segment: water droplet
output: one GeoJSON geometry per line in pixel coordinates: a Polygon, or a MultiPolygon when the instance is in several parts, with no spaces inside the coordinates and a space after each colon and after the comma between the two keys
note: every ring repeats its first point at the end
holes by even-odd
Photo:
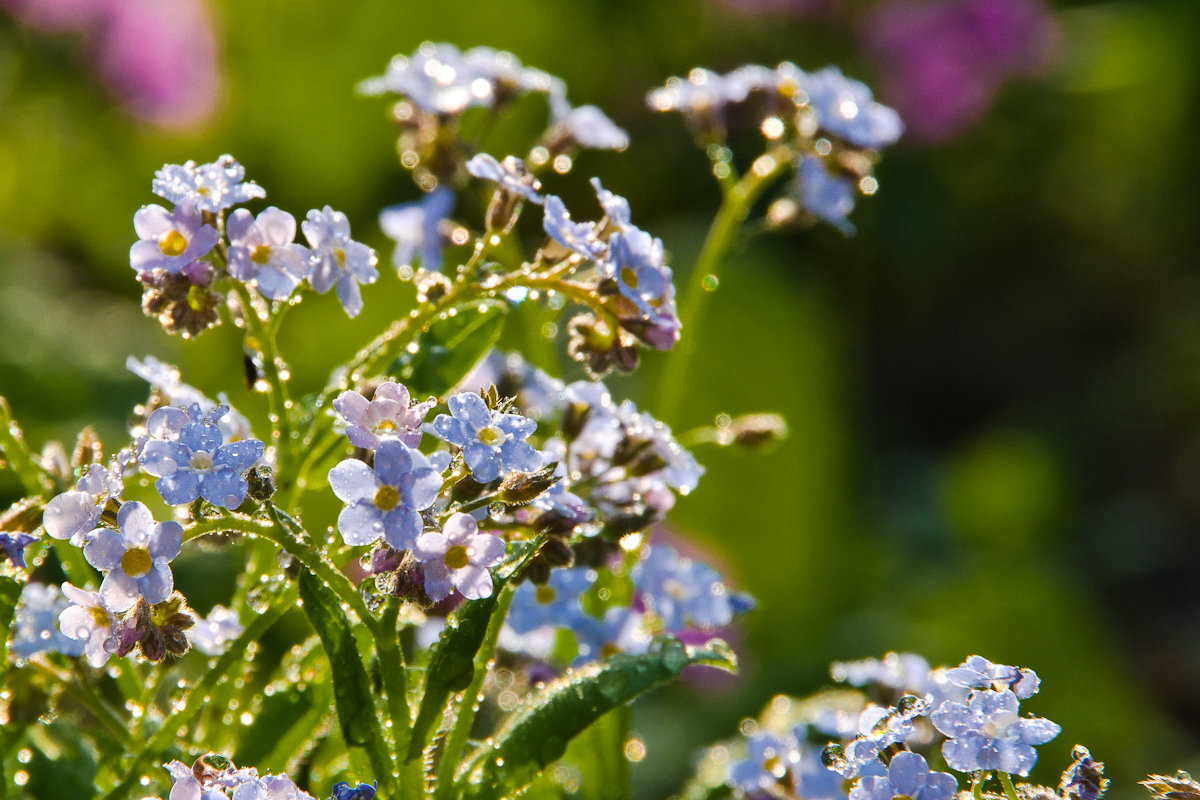
{"type": "Polygon", "coordinates": [[[603,671],[598,678],[597,689],[606,699],[614,703],[619,702],[627,684],[625,674],[616,668],[603,671]]]}

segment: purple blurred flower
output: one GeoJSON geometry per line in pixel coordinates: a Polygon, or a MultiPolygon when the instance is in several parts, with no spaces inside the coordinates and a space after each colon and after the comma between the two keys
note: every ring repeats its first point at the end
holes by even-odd
{"type": "Polygon", "coordinates": [[[884,97],[901,111],[911,139],[927,142],[945,141],[960,133],[987,111],[997,90],[1012,77],[1035,74],[1045,68],[1053,56],[1057,35],[1055,21],[1042,0],[927,0],[918,4],[907,0],[889,0],[870,14],[865,35],[877,61],[888,68],[881,70],[884,97]]]}
{"type": "Polygon", "coordinates": [[[0,531],[0,549],[9,560],[14,567],[25,568],[24,549],[38,538],[22,532],[9,533],[0,531]]]}
{"type": "Polygon", "coordinates": [[[52,32],[79,31],[95,44],[93,55],[99,75],[131,113],[154,124],[175,128],[191,126],[202,121],[215,110],[220,88],[215,37],[205,0],[0,0],[0,7],[6,8],[21,22],[34,29],[52,32]]]}
{"type": "Polygon", "coordinates": [[[454,192],[445,187],[439,187],[418,201],[392,206],[382,210],[378,219],[383,233],[396,242],[392,260],[395,267],[411,266],[418,257],[421,265],[426,270],[437,272],[441,270],[443,262],[442,249],[441,223],[448,218],[455,202],[454,192]]]}

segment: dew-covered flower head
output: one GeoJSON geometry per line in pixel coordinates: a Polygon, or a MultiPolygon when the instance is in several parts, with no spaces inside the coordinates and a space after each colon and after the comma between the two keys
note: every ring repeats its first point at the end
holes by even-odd
{"type": "Polygon", "coordinates": [[[953,800],[957,792],[957,780],[949,773],[931,771],[923,756],[909,751],[901,751],[893,756],[889,763],[886,776],[869,776],[861,778],[850,791],[849,800],[891,800],[898,797],[906,797],[912,800],[953,800]]]}
{"type": "Polygon", "coordinates": [[[156,522],[148,508],[140,502],[132,501],[122,505],[117,517],[118,530],[99,528],[92,532],[84,549],[84,557],[95,568],[106,573],[99,592],[104,604],[114,612],[125,612],[142,596],[150,605],[167,601],[173,589],[173,577],[169,564],[180,552],[183,528],[174,521],[156,522]]]}
{"type": "Polygon", "coordinates": [[[479,532],[476,521],[466,513],[455,513],[447,519],[441,532],[422,533],[412,552],[423,564],[424,584],[425,590],[430,599],[436,602],[448,597],[455,588],[467,599],[479,599],[491,596],[493,587],[489,569],[498,566],[502,562],[505,551],[505,541],[494,535],[479,532]]]}
{"type": "Polygon", "coordinates": [[[648,546],[645,556],[634,568],[632,574],[635,590],[648,609],[660,618],[666,631],[677,632],[692,627],[709,630],[729,625],[736,611],[749,607],[752,602],[733,595],[727,588],[716,570],[704,563],[680,556],[674,548],[663,544],[648,546]]]}
{"type": "Polygon", "coordinates": [[[321,210],[310,210],[301,228],[310,246],[310,281],[316,292],[325,293],[336,284],[337,297],[350,317],[355,317],[361,312],[363,305],[359,284],[373,284],[378,278],[376,254],[371,248],[351,238],[349,221],[343,213],[326,206],[321,210]]]}
{"type": "Polygon", "coordinates": [[[815,113],[820,129],[857,147],[878,149],[895,142],[903,132],[903,125],[898,114],[891,108],[875,101],[870,89],[862,82],[845,77],[837,67],[830,66],[814,73],[805,73],[801,86],[808,99],[808,107],[815,113]]]}
{"type": "Polygon", "coordinates": [[[1057,736],[1061,729],[1057,724],[1043,718],[1019,716],[1019,700],[1012,690],[1006,689],[1002,691],[974,690],[965,703],[946,701],[931,716],[934,727],[949,739],[942,744],[942,751],[948,765],[957,771],[996,770],[1012,774],[1027,775],[1038,758],[1034,746],[1048,742],[1057,736]]]}
{"type": "Polygon", "coordinates": [[[544,201],[539,194],[540,184],[527,169],[523,161],[512,156],[508,156],[501,162],[486,153],[478,153],[467,162],[466,169],[474,177],[497,183],[503,191],[511,195],[521,197],[535,204],[540,204],[544,201]]]}
{"type": "Polygon", "coordinates": [[[629,137],[626,131],[615,124],[599,107],[592,105],[585,105],[572,108],[561,117],[557,117],[546,138],[552,142],[568,142],[577,146],[589,149],[599,149],[624,150],[629,144],[629,137]]]}
{"type": "Polygon", "coordinates": [[[197,406],[192,406],[187,412],[174,407],[163,407],[153,413],[147,423],[148,428],[158,436],[148,441],[142,449],[140,460],[145,471],[159,479],[155,485],[164,501],[171,505],[186,505],[201,497],[209,503],[229,509],[235,509],[245,500],[249,487],[245,474],[264,453],[264,443],[254,438],[225,444],[217,422],[229,409],[225,406],[219,406],[203,416],[197,406]]]}
{"type": "Polygon", "coordinates": [[[208,656],[221,655],[228,647],[229,643],[239,636],[244,629],[239,621],[237,612],[222,605],[217,605],[212,608],[207,616],[198,620],[196,624],[188,633],[193,647],[208,656]]]}
{"type": "Polygon", "coordinates": [[[228,255],[230,276],[244,282],[253,282],[264,296],[273,300],[285,300],[307,275],[309,267],[307,249],[295,243],[296,223],[292,215],[273,206],[259,213],[257,218],[246,209],[237,209],[229,217],[225,227],[230,239],[228,255]]]}
{"type": "Polygon", "coordinates": [[[171,274],[179,273],[210,252],[221,237],[215,228],[204,221],[201,211],[195,200],[186,199],[170,211],[156,204],[144,205],[134,216],[134,228],[140,239],[130,248],[130,266],[138,272],[161,270],[171,274]]]}
{"type": "Polygon", "coordinates": [[[437,402],[431,398],[425,401],[411,404],[408,390],[405,386],[393,381],[386,381],[376,388],[370,401],[361,393],[349,390],[341,393],[333,402],[334,409],[346,426],[345,432],[351,444],[357,447],[374,450],[385,440],[396,439],[411,447],[418,447],[422,437],[421,427],[428,412],[437,402]]]}
{"type": "Polygon", "coordinates": [[[429,508],[436,499],[443,480],[424,455],[394,438],[380,443],[375,455],[373,468],[356,459],[345,459],[329,472],[329,484],[336,496],[346,504],[338,518],[338,529],[347,545],[356,546],[371,544],[382,537],[391,546],[399,550],[412,549],[423,526],[420,511],[429,508]]]}
{"type": "Polygon", "coordinates": [[[98,464],[91,464],[77,482],[74,489],[56,496],[48,502],[43,515],[43,525],[50,536],[56,539],[69,539],[75,546],[82,547],[88,534],[98,526],[102,511],[109,500],[119,498],[123,490],[119,463],[115,459],[110,469],[98,464]]]}
{"type": "Polygon", "coordinates": [[[438,415],[432,426],[439,437],[462,448],[464,461],[479,483],[490,483],[509,471],[530,472],[541,468],[542,460],[536,449],[525,440],[537,428],[537,422],[527,417],[489,409],[485,401],[478,395],[471,392],[463,392],[450,397],[447,404],[452,415],[438,415]]]}
{"type": "Polygon", "coordinates": [[[811,215],[832,225],[845,235],[853,235],[855,228],[848,218],[854,208],[857,194],[854,182],[844,176],[831,174],[827,169],[825,159],[812,155],[803,155],[799,162],[796,179],[796,199],[800,206],[811,215]]]}
{"type": "Polygon", "coordinates": [[[11,652],[20,658],[29,658],[41,652],[51,652],[74,656],[83,655],[85,647],[85,642],[64,635],[58,627],[59,615],[69,606],[69,602],[58,586],[39,583],[27,583],[21,589],[13,620],[11,652]]]}
{"type": "Polygon", "coordinates": [[[111,614],[99,592],[80,589],[67,582],[62,585],[62,591],[71,604],[59,614],[59,626],[64,636],[84,642],[84,654],[91,666],[98,668],[104,665],[117,647],[118,625],[115,617],[111,614]]]}
{"type": "Polygon", "coordinates": [[[595,582],[597,575],[595,571],[585,567],[554,570],[545,584],[537,585],[530,581],[523,582],[514,593],[506,623],[515,633],[526,634],[545,626],[557,626],[570,627],[584,614],[579,597],[595,582]]]}
{"type": "Polygon", "coordinates": [[[245,181],[245,168],[227,153],[214,162],[198,165],[192,160],[181,165],[168,164],[156,172],[151,188],[155,194],[176,204],[193,203],[198,210],[215,213],[253,199],[265,197],[265,190],[251,181],[245,181]]]}

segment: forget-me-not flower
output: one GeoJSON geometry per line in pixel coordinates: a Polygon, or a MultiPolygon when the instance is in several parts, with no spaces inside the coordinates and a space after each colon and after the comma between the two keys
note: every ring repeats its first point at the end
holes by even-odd
{"type": "Polygon", "coordinates": [[[769,790],[787,776],[790,765],[799,759],[799,745],[793,736],[779,736],[768,731],[757,731],[746,738],[746,757],[728,764],[726,782],[749,796],[763,790],[769,790]]]}
{"type": "Polygon", "coordinates": [[[382,536],[389,545],[399,550],[412,549],[423,526],[420,511],[429,508],[436,499],[442,484],[442,478],[421,453],[394,439],[382,441],[375,453],[374,469],[358,459],[345,459],[329,471],[329,484],[335,495],[346,504],[338,519],[338,529],[347,545],[356,546],[370,544],[382,536]]]}
{"type": "Polygon", "coordinates": [[[27,658],[41,652],[54,652],[72,656],[83,655],[85,643],[64,635],[58,627],[58,617],[70,604],[57,585],[37,583],[27,583],[21,589],[14,616],[10,651],[18,657],[27,658]]]}
{"type": "Polygon", "coordinates": [[[597,225],[591,222],[574,222],[561,199],[554,195],[546,195],[544,204],[543,227],[545,231],[554,241],[589,260],[595,260],[607,251],[607,243],[598,237],[597,225]]]}
{"type": "Polygon", "coordinates": [[[892,800],[897,797],[905,797],[911,800],[953,800],[958,788],[957,780],[949,773],[931,771],[923,756],[907,750],[895,754],[889,763],[886,776],[869,776],[861,778],[850,791],[848,800],[892,800]]]}
{"type": "Polygon", "coordinates": [[[194,200],[184,200],[172,212],[156,204],[144,205],[134,216],[134,228],[140,239],[130,248],[130,264],[133,269],[142,272],[158,269],[171,273],[178,273],[210,252],[220,239],[218,230],[204,221],[202,213],[194,200]]]}
{"type": "Polygon", "coordinates": [[[487,153],[478,153],[466,163],[466,170],[475,177],[497,183],[502,190],[510,194],[522,197],[535,204],[540,204],[544,201],[538,192],[540,184],[526,168],[522,160],[508,155],[501,163],[487,153]]]}
{"type": "Polygon", "coordinates": [[[806,154],[800,160],[797,173],[797,200],[804,210],[839,229],[845,236],[853,235],[855,227],[847,218],[854,208],[856,192],[854,183],[848,178],[829,174],[822,158],[806,154]]]}
{"type": "Polygon", "coordinates": [[[102,512],[109,499],[119,497],[123,490],[119,463],[115,459],[111,469],[98,464],[91,464],[77,482],[74,489],[56,496],[48,502],[43,515],[43,525],[50,536],[56,539],[69,539],[74,546],[83,547],[88,533],[97,527],[102,512]]]}
{"type": "Polygon", "coordinates": [[[1019,700],[1012,690],[979,690],[973,691],[965,703],[946,701],[930,716],[934,726],[949,739],[942,744],[942,751],[948,765],[957,771],[996,770],[1012,774],[1027,775],[1038,758],[1034,746],[1046,743],[1056,737],[1061,730],[1059,725],[1043,718],[1019,717],[1019,700]]]}
{"type": "Polygon", "coordinates": [[[632,574],[635,590],[648,608],[662,620],[665,630],[678,632],[690,626],[709,630],[725,626],[732,621],[736,606],[719,573],[707,564],[680,556],[676,550],[668,545],[657,544],[649,546],[644,558],[634,566],[632,574]]]}
{"type": "Polygon", "coordinates": [[[331,790],[332,793],[331,800],[373,800],[376,796],[377,782],[370,784],[360,783],[353,786],[345,781],[334,784],[331,790]]]}
{"type": "Polygon", "coordinates": [[[295,243],[296,222],[291,214],[272,206],[259,213],[257,218],[246,209],[237,209],[228,217],[226,231],[229,237],[228,266],[229,274],[236,279],[245,282],[253,281],[264,296],[273,300],[285,300],[307,275],[309,267],[307,249],[295,243]]]}
{"type": "Polygon", "coordinates": [[[451,415],[439,415],[433,422],[434,431],[443,439],[462,448],[464,461],[478,482],[490,483],[510,471],[531,472],[541,468],[541,457],[536,449],[524,440],[537,428],[537,423],[530,418],[515,414],[501,413],[491,409],[479,395],[469,392],[464,392],[449,397],[448,404],[451,415]]]}
{"type": "Polygon", "coordinates": [[[59,627],[64,636],[84,642],[84,654],[92,667],[98,668],[104,665],[117,647],[118,632],[116,623],[99,592],[80,589],[67,582],[62,585],[62,592],[72,604],[59,614],[59,627]]]}
{"type": "Polygon", "coordinates": [[[26,564],[24,556],[24,550],[38,538],[23,532],[0,532],[0,548],[14,567],[25,568],[26,564]]]}
{"type": "Polygon", "coordinates": [[[350,390],[342,392],[333,402],[333,407],[346,426],[345,432],[351,444],[374,451],[384,440],[397,439],[412,448],[419,446],[422,436],[421,426],[427,413],[437,403],[433,398],[410,405],[410,397],[406,386],[393,381],[386,381],[376,388],[370,401],[361,393],[350,390]]]}
{"type": "Polygon", "coordinates": [[[903,125],[897,112],[889,107],[875,101],[870,89],[862,82],[845,77],[837,67],[831,66],[814,73],[805,73],[801,87],[808,97],[808,105],[816,114],[819,128],[858,147],[877,149],[895,142],[903,132],[903,125]]]}
{"type": "Polygon", "coordinates": [[[971,655],[960,666],[946,671],[946,680],[956,686],[969,689],[984,688],[998,690],[1011,689],[1018,699],[1027,699],[1037,692],[1040,685],[1040,680],[1035,672],[1031,669],[993,663],[978,655],[971,655]]]}
{"type": "Polygon", "coordinates": [[[351,239],[349,221],[343,213],[326,206],[321,210],[310,210],[301,226],[310,247],[310,283],[317,292],[324,293],[336,284],[337,296],[349,316],[354,318],[361,312],[363,305],[359,284],[373,284],[378,278],[376,253],[369,247],[351,239]]]}
{"type": "Polygon", "coordinates": [[[252,199],[265,197],[265,190],[251,181],[245,181],[245,168],[227,153],[213,162],[199,165],[190,160],[182,165],[168,164],[156,172],[152,185],[152,191],[157,195],[177,204],[193,201],[198,209],[214,213],[252,199]]]}
{"type": "Polygon", "coordinates": [[[506,545],[503,539],[494,535],[480,533],[476,522],[470,515],[459,512],[451,515],[446,521],[441,532],[429,532],[421,534],[411,552],[422,562],[425,593],[435,602],[445,599],[456,588],[466,599],[482,599],[490,596],[493,588],[489,569],[499,565],[503,559],[506,545]]]}
{"type": "Polygon", "coordinates": [[[583,614],[579,596],[596,581],[597,575],[595,571],[585,567],[553,570],[546,584],[537,585],[529,581],[522,583],[514,593],[506,623],[516,634],[526,634],[544,626],[561,626],[568,627],[583,614]]]}
{"type": "Polygon", "coordinates": [[[155,485],[162,499],[170,505],[186,505],[200,497],[212,504],[234,510],[244,501],[249,487],[244,475],[264,453],[264,443],[254,438],[225,444],[217,422],[229,409],[220,405],[203,417],[198,406],[193,406],[186,412],[174,407],[164,407],[155,411],[148,420],[148,428],[160,436],[147,441],[140,455],[140,462],[147,473],[159,478],[155,485]]]}
{"type": "Polygon", "coordinates": [[[189,631],[189,638],[194,648],[207,655],[212,656],[219,655],[225,652],[230,642],[239,636],[244,629],[239,621],[237,612],[222,605],[215,605],[206,617],[198,619],[195,626],[189,631]]]}
{"type": "Polygon", "coordinates": [[[547,135],[548,140],[565,139],[585,148],[623,150],[629,145],[629,135],[613,122],[599,107],[592,105],[584,105],[572,108],[564,114],[555,117],[555,123],[547,135]]]}
{"type": "Polygon", "coordinates": [[[393,263],[397,268],[413,265],[418,258],[423,269],[439,272],[443,266],[441,223],[448,218],[455,202],[454,192],[446,187],[439,187],[418,201],[387,207],[380,212],[379,223],[383,233],[396,242],[392,258],[393,263]]]}
{"type": "Polygon", "coordinates": [[[140,502],[130,501],[122,505],[117,517],[119,531],[101,527],[92,532],[84,549],[84,556],[93,567],[106,573],[99,592],[107,607],[117,613],[129,610],[141,595],[150,605],[167,601],[173,590],[173,577],[169,564],[180,553],[183,529],[174,521],[156,522],[148,508],[140,502]]]}

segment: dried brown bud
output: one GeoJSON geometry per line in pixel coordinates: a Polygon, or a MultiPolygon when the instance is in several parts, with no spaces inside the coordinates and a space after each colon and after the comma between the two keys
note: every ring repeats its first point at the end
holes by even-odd
{"type": "Polygon", "coordinates": [[[507,505],[523,505],[531,501],[553,486],[560,480],[554,473],[558,466],[557,461],[532,473],[511,472],[506,476],[501,484],[499,492],[499,499],[507,505]]]}
{"type": "Polygon", "coordinates": [[[1156,800],[1200,800],[1200,785],[1187,771],[1179,770],[1174,776],[1154,775],[1149,775],[1147,779],[1141,782],[1156,800]]]}
{"type": "Polygon", "coordinates": [[[99,463],[103,458],[102,444],[95,429],[89,425],[83,428],[78,436],[74,451],[71,457],[71,465],[77,469],[82,469],[94,463],[99,463]]]}

